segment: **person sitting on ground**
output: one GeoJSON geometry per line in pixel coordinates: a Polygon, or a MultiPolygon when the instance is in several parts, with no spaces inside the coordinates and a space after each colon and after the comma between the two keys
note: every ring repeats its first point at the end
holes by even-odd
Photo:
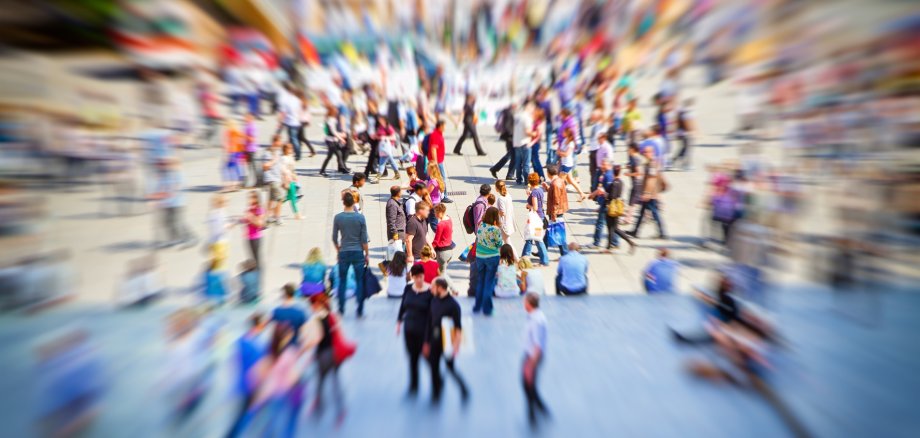
{"type": "Polygon", "coordinates": [[[516,262],[512,245],[506,243],[501,247],[499,265],[497,269],[497,280],[495,288],[495,296],[498,298],[513,298],[517,297],[522,293],[518,283],[519,279],[516,262]]]}
{"type": "Polygon", "coordinates": [[[407,268],[406,253],[402,251],[397,251],[393,256],[392,260],[385,262],[383,269],[387,279],[387,296],[393,298],[398,298],[402,296],[407,283],[407,268]]]}
{"type": "Polygon", "coordinates": [[[580,295],[587,294],[588,286],[587,271],[588,273],[588,261],[586,257],[579,252],[580,246],[575,241],[568,244],[568,252],[559,259],[556,280],[556,291],[557,295],[580,295]]]}
{"type": "Polygon", "coordinates": [[[328,268],[323,259],[322,253],[320,248],[314,247],[309,252],[304,262],[301,266],[302,276],[302,281],[300,291],[302,296],[308,297],[318,293],[326,293],[326,287],[325,279],[328,268]]]}
{"type": "Polygon", "coordinates": [[[650,294],[676,292],[676,280],[679,268],[679,264],[675,261],[669,258],[669,251],[666,247],[658,250],[658,257],[649,263],[643,272],[643,282],[645,290],[650,294]]]}
{"type": "Polygon", "coordinates": [[[438,263],[434,258],[434,251],[431,246],[426,244],[421,251],[421,258],[414,263],[423,266],[425,274],[425,283],[431,284],[438,275],[440,270],[438,263]]]}
{"type": "Polygon", "coordinates": [[[523,257],[519,259],[517,264],[519,272],[519,284],[521,293],[527,293],[531,292],[540,295],[545,295],[546,293],[544,279],[541,271],[534,266],[529,258],[523,257]]]}

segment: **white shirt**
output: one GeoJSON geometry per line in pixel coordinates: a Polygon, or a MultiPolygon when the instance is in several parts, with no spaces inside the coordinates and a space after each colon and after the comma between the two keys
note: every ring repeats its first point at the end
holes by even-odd
{"type": "Polygon", "coordinates": [[[529,143],[531,139],[527,132],[532,128],[533,122],[531,115],[527,111],[522,111],[516,116],[513,134],[513,143],[517,148],[529,143]]]}
{"type": "Polygon", "coordinates": [[[392,297],[401,297],[403,294],[406,286],[408,282],[405,274],[398,276],[389,275],[388,273],[387,280],[387,296],[392,297]]]}
{"type": "Polygon", "coordinates": [[[279,110],[285,114],[282,121],[286,126],[299,126],[301,123],[301,118],[302,104],[301,100],[291,93],[283,92],[279,98],[279,110]]]}
{"type": "Polygon", "coordinates": [[[208,230],[208,242],[212,244],[221,241],[225,239],[227,220],[225,211],[222,209],[214,209],[209,212],[207,220],[208,230]]]}
{"type": "Polygon", "coordinates": [[[526,292],[528,293],[532,292],[541,295],[545,295],[546,293],[544,278],[541,271],[535,268],[525,270],[526,274],[526,292]]]}
{"type": "Polygon", "coordinates": [[[569,167],[575,167],[575,155],[574,157],[575,143],[573,142],[565,142],[559,146],[559,152],[570,152],[567,156],[562,157],[560,161],[562,166],[569,167]]]}
{"type": "Polygon", "coordinates": [[[524,349],[525,353],[528,357],[534,352],[535,348],[540,348],[541,354],[545,354],[547,339],[547,322],[544,313],[539,309],[535,309],[528,314],[528,320],[524,332],[524,349]]]}
{"type": "Polygon", "coordinates": [[[514,233],[514,228],[513,217],[514,219],[513,203],[510,194],[504,196],[498,195],[496,197],[496,204],[499,211],[503,213],[503,217],[501,219],[501,229],[505,234],[510,235],[514,233]]]}

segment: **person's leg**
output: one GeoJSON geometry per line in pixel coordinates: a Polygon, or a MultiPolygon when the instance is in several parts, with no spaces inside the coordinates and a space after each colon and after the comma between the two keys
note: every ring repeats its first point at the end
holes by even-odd
{"type": "Polygon", "coordinates": [[[526,378],[523,370],[527,365],[528,359],[526,356],[522,368],[522,379],[523,387],[527,404],[528,416],[529,421],[532,423],[536,422],[536,399],[534,395],[534,386],[526,378]]]}
{"type": "Polygon", "coordinates": [[[482,259],[478,257],[474,261],[476,274],[475,285],[475,297],[473,311],[475,313],[483,309],[484,302],[485,284],[486,279],[485,277],[487,269],[486,264],[486,259],[482,259]]]}
{"type": "Polygon", "coordinates": [[[552,159],[552,153],[553,151],[551,146],[552,144],[552,138],[553,128],[551,123],[545,123],[545,133],[546,155],[546,161],[547,165],[552,164],[553,160],[552,159]]]}
{"type": "Polygon", "coordinates": [[[336,293],[339,306],[339,312],[341,315],[345,315],[346,294],[347,286],[347,276],[349,265],[347,257],[340,251],[338,259],[338,285],[336,293]]]}
{"type": "Polygon", "coordinates": [[[320,173],[324,173],[329,163],[334,156],[337,156],[335,146],[332,142],[326,140],[327,152],[327,156],[323,162],[320,169],[320,173]]]}
{"type": "Polygon", "coordinates": [[[531,149],[531,164],[534,172],[538,174],[540,178],[545,180],[545,174],[542,165],[540,161],[539,146],[535,144],[531,149]]]}
{"type": "Polygon", "coordinates": [[[659,232],[659,236],[666,236],[665,226],[659,212],[659,206],[656,198],[648,201],[648,203],[652,216],[658,226],[659,232]]]}
{"type": "Polygon", "coordinates": [[[597,217],[595,223],[595,228],[593,238],[593,242],[594,246],[601,246],[601,239],[603,235],[604,227],[606,224],[606,217],[607,217],[605,205],[601,204],[598,211],[597,217]]]}
{"type": "MultiPolygon", "coordinates": [[[[352,256],[352,260],[351,264],[355,275],[356,291],[355,295],[357,303],[357,317],[363,317],[364,301],[365,297],[364,284],[365,271],[364,256],[362,252],[356,251],[352,256]]],[[[342,313],[344,316],[344,311],[342,313]]]]}
{"type": "Polygon", "coordinates": [[[460,388],[462,400],[466,401],[469,395],[469,390],[464,378],[462,376],[458,371],[456,367],[456,363],[454,358],[444,360],[449,373],[453,378],[460,388]]]}
{"type": "Polygon", "coordinates": [[[438,166],[442,176],[442,178],[444,181],[445,188],[445,192],[444,196],[446,197],[446,193],[448,190],[448,177],[445,170],[444,165],[443,163],[439,163],[438,166]]]}
{"type": "Polygon", "coordinates": [[[227,438],[234,438],[240,436],[245,429],[251,419],[250,408],[255,395],[251,393],[246,395],[241,399],[240,409],[233,424],[227,434],[227,438]]]}
{"type": "Polygon", "coordinates": [[[633,231],[630,234],[637,236],[642,222],[644,217],[645,212],[648,207],[649,201],[640,201],[640,207],[638,215],[633,231]]]}
{"type": "Polygon", "coordinates": [[[315,155],[315,151],[312,145],[309,141],[306,136],[306,124],[301,124],[298,129],[298,141],[304,145],[310,150],[311,156],[315,155]]]}
{"type": "Polygon", "coordinates": [[[482,148],[480,142],[478,135],[477,129],[475,123],[474,125],[470,125],[468,129],[470,130],[474,145],[478,155],[487,155],[482,148]]]}
{"type": "Polygon", "coordinates": [[[346,159],[345,155],[347,151],[341,144],[336,144],[333,154],[335,155],[338,168],[337,170],[342,173],[348,173],[349,171],[346,163],[347,157],[346,159]]]}
{"type": "Polygon", "coordinates": [[[526,240],[523,248],[521,252],[521,257],[529,257],[531,254],[532,247],[535,240],[528,240],[530,239],[526,240]]]}
{"type": "Polygon", "coordinates": [[[387,162],[392,169],[393,169],[394,173],[396,179],[399,179],[400,174],[399,172],[399,168],[395,160],[392,156],[388,157],[387,158],[387,162]]]}
{"type": "Polygon", "coordinates": [[[432,401],[437,403],[440,399],[442,390],[443,380],[440,371],[440,365],[442,352],[440,345],[429,344],[429,354],[428,361],[430,369],[432,393],[432,401]]]}
{"type": "Polygon", "coordinates": [[[378,152],[379,142],[372,140],[369,142],[370,146],[368,157],[368,161],[365,168],[364,173],[369,177],[372,173],[373,170],[376,170],[376,163],[378,152]]]}
{"type": "Polygon", "coordinates": [[[412,333],[407,331],[404,334],[406,347],[409,358],[409,365],[410,377],[409,392],[414,395],[417,392],[419,384],[419,360],[421,355],[422,345],[424,341],[424,336],[421,334],[412,333]]]}
{"type": "Polygon", "coordinates": [[[464,124],[464,128],[461,135],[458,139],[453,151],[456,154],[460,154],[462,145],[470,134],[468,128],[466,124],[464,124]]]}
{"type": "Polygon", "coordinates": [[[508,162],[510,157],[511,151],[508,151],[489,169],[491,173],[496,173],[501,170],[502,167],[508,162]]]}
{"type": "Polygon", "coordinates": [[[507,173],[505,179],[510,180],[514,176],[514,172],[517,168],[518,157],[513,146],[512,140],[506,140],[507,155],[509,158],[509,165],[507,173]]]}
{"type": "Polygon", "coordinates": [[[255,262],[257,266],[261,266],[259,254],[260,238],[250,239],[248,241],[252,257],[255,262]]]}
{"type": "Polygon", "coordinates": [[[483,314],[488,316],[492,314],[493,310],[493,297],[497,279],[496,277],[499,259],[497,256],[486,259],[485,278],[481,279],[480,284],[486,288],[482,293],[482,306],[483,314]]]}
{"type": "Polygon", "coordinates": [[[548,251],[545,244],[542,240],[536,240],[536,244],[538,252],[538,256],[542,265],[546,266],[549,264],[548,251]]]}
{"type": "Polygon", "coordinates": [[[298,136],[299,126],[291,126],[285,125],[289,141],[292,145],[294,149],[295,156],[295,160],[298,161],[301,159],[301,147],[300,142],[298,136]]]}
{"type": "Polygon", "coordinates": [[[589,151],[589,164],[590,186],[590,191],[593,192],[597,189],[598,185],[598,181],[599,177],[598,170],[596,163],[596,159],[597,151],[589,151]]]}
{"type": "Polygon", "coordinates": [[[608,234],[608,239],[607,250],[618,246],[618,238],[617,229],[618,217],[605,216],[605,222],[608,234]]]}

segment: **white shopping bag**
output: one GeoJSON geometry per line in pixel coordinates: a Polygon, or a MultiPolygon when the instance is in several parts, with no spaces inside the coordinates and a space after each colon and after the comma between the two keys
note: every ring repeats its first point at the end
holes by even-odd
{"type": "Polygon", "coordinates": [[[404,241],[400,240],[389,240],[387,247],[386,256],[386,260],[392,260],[396,252],[404,251],[405,249],[404,245],[404,241]]]}
{"type": "Polygon", "coordinates": [[[528,215],[527,221],[524,232],[524,236],[525,240],[542,240],[545,234],[543,222],[538,213],[531,211],[528,215]]]}
{"type": "MultiPolygon", "coordinates": [[[[473,319],[470,317],[461,317],[462,327],[462,334],[459,353],[465,356],[471,356],[475,351],[475,346],[473,340],[473,319]]],[[[455,357],[455,353],[453,347],[452,335],[454,327],[453,320],[448,317],[444,317],[441,321],[442,344],[444,357],[449,358],[455,357]]]]}

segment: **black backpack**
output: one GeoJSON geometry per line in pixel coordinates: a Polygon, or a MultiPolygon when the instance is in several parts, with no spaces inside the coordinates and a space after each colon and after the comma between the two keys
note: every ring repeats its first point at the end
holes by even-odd
{"type": "Polygon", "coordinates": [[[482,201],[478,200],[471,204],[467,207],[464,213],[462,222],[465,230],[467,234],[473,234],[476,228],[475,215],[475,208],[477,204],[486,204],[482,201]]]}

